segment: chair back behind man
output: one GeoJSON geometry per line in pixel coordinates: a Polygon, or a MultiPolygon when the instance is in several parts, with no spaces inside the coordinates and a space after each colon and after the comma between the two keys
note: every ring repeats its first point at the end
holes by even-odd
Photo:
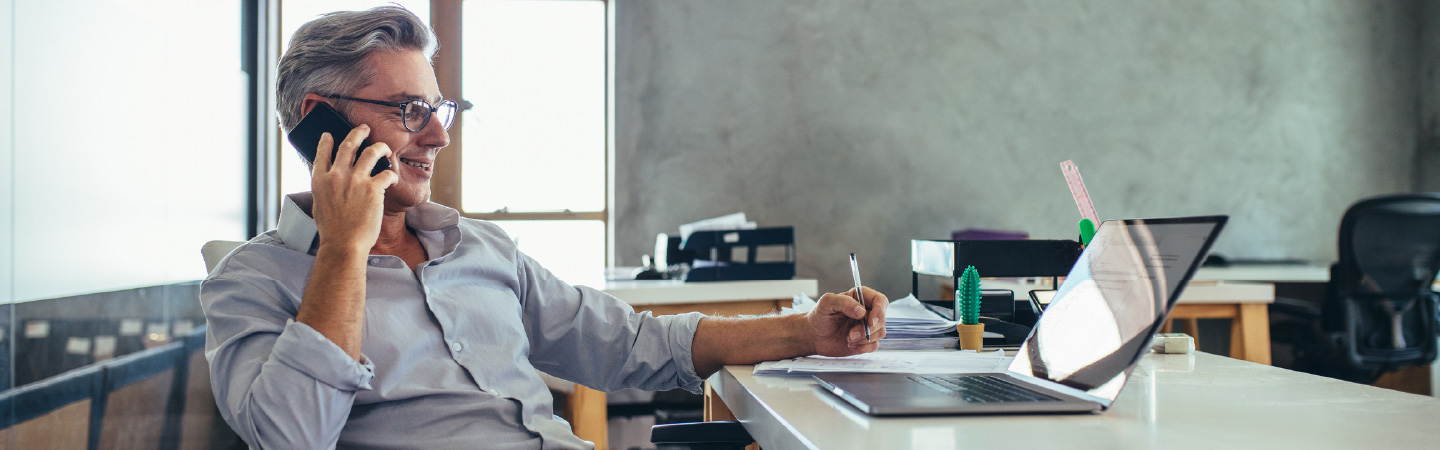
{"type": "Polygon", "coordinates": [[[90,365],[38,382],[10,390],[0,395],[0,447],[24,449],[37,448],[64,450],[90,450],[98,439],[99,418],[97,412],[103,407],[102,386],[104,373],[101,366],[90,365]]]}
{"type": "Polygon", "coordinates": [[[159,449],[166,435],[168,418],[172,415],[172,398],[179,359],[183,350],[183,343],[176,342],[159,347],[148,349],[102,363],[105,372],[103,392],[106,396],[98,448],[102,450],[113,449],[159,449]]]}
{"type": "Polygon", "coordinates": [[[185,378],[178,381],[177,389],[183,390],[184,394],[178,426],[179,439],[178,448],[182,450],[211,448],[214,431],[217,426],[218,410],[210,382],[210,374],[207,360],[204,355],[206,327],[201,326],[183,338],[184,349],[180,363],[186,365],[185,378]]]}
{"type": "Polygon", "coordinates": [[[208,242],[202,246],[201,251],[206,267],[207,273],[212,272],[222,259],[236,248],[245,243],[242,241],[213,240],[208,242]]]}

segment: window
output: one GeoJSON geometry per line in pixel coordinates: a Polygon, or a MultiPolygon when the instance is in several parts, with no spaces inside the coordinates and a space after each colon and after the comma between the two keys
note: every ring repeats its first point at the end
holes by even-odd
{"type": "Polygon", "coordinates": [[[475,106],[460,118],[465,138],[459,179],[439,180],[459,187],[459,203],[467,216],[491,220],[505,229],[523,250],[562,278],[574,283],[600,276],[607,264],[608,184],[607,3],[597,0],[467,0],[463,6],[463,38],[460,69],[461,93],[475,106]]]}

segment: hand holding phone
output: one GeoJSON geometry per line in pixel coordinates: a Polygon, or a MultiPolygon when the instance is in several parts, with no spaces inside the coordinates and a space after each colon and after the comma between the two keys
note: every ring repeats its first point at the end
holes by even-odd
{"type": "MultiPolygon", "coordinates": [[[[315,161],[322,133],[331,133],[333,144],[331,151],[331,160],[334,161],[340,144],[354,127],[334,109],[329,104],[321,102],[314,107],[288,135],[288,140],[301,154],[304,159],[313,166],[315,161]]],[[[388,158],[380,158],[370,173],[373,176],[391,168],[391,164],[388,158]]],[[[366,138],[357,149],[357,153],[371,146],[374,142],[366,138]]]]}

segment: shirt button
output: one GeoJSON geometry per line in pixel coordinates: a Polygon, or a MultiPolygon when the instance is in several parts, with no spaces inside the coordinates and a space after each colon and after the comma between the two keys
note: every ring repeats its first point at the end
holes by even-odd
{"type": "Polygon", "coordinates": [[[453,352],[460,352],[463,348],[462,344],[458,342],[452,342],[450,346],[453,352]]]}

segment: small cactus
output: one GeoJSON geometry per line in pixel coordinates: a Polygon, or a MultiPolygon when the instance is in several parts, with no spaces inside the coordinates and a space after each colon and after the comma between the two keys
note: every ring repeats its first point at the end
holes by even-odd
{"type": "Polygon", "coordinates": [[[981,295],[981,284],[978,272],[973,266],[967,266],[957,284],[955,296],[957,304],[956,308],[957,318],[962,324],[973,325],[978,324],[981,295]]]}

